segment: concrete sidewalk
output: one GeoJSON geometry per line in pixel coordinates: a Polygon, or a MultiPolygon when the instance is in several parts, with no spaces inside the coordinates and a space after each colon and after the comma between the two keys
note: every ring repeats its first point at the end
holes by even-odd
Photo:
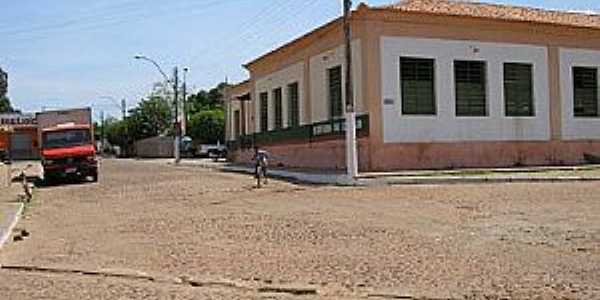
{"type": "Polygon", "coordinates": [[[11,236],[12,231],[17,224],[20,218],[24,208],[23,203],[17,202],[18,196],[20,192],[20,185],[14,184],[7,188],[0,188],[0,250],[11,236]]]}
{"type": "MultiPolygon", "coordinates": [[[[269,169],[269,176],[304,183],[349,186],[411,185],[424,184],[504,183],[527,182],[567,182],[600,181],[600,165],[584,165],[580,166],[548,166],[542,167],[471,169],[442,170],[404,171],[396,172],[362,173],[358,178],[350,179],[343,173],[328,172],[320,173],[313,170],[300,170],[277,168],[269,169]]],[[[254,167],[246,165],[237,165],[203,159],[204,160],[182,160],[179,166],[198,167],[226,172],[232,172],[250,174],[254,174],[254,167]]],[[[173,160],[162,160],[162,163],[173,164],[173,160]]]]}
{"type": "MultiPolygon", "coordinates": [[[[313,171],[303,170],[289,170],[275,167],[268,170],[269,177],[277,178],[311,184],[317,184],[338,185],[347,184],[344,174],[329,172],[318,173],[313,171]]],[[[253,175],[255,171],[253,166],[245,165],[230,164],[226,162],[215,162],[209,159],[195,159],[193,160],[183,160],[180,162],[180,166],[200,167],[206,169],[210,169],[219,171],[249,174],[253,175]]],[[[166,163],[173,165],[173,160],[167,160],[166,163]]]]}
{"type": "Polygon", "coordinates": [[[39,162],[29,161],[25,161],[21,162],[16,162],[10,165],[0,164],[0,172],[2,176],[0,176],[0,250],[9,239],[23,212],[24,206],[23,202],[19,202],[19,198],[23,193],[23,188],[21,182],[12,182],[14,178],[24,172],[27,177],[37,177],[41,171],[39,164],[39,162]]]}

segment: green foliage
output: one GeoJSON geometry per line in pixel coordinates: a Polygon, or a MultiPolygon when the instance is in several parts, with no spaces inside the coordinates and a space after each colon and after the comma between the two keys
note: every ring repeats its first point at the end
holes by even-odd
{"type": "MultiPolygon", "coordinates": [[[[105,137],[110,144],[117,145],[130,150],[135,141],[156,136],[173,134],[173,120],[172,107],[167,99],[159,93],[152,93],[149,98],[139,103],[137,107],[129,111],[129,115],[125,121],[113,120],[107,120],[104,130],[105,137]]],[[[223,107],[223,93],[227,83],[221,83],[216,87],[207,91],[202,90],[188,97],[187,106],[190,119],[188,123],[188,135],[192,137],[195,143],[215,143],[224,140],[225,122],[225,115],[223,107]]],[[[96,135],[100,135],[102,129],[99,125],[96,130],[96,135]]]]}
{"type": "Polygon", "coordinates": [[[195,143],[207,143],[212,144],[218,141],[223,142],[224,138],[225,124],[225,115],[223,107],[223,102],[224,92],[229,84],[222,82],[215,87],[207,91],[201,89],[198,93],[188,96],[187,106],[190,117],[190,121],[188,124],[188,135],[191,136],[195,143]]]}
{"type": "Polygon", "coordinates": [[[8,91],[8,74],[5,72],[0,68],[0,113],[10,113],[15,112],[15,111],[10,102],[10,101],[6,95],[8,91]]]}
{"type": "Polygon", "coordinates": [[[172,130],[172,117],[170,105],[165,99],[155,96],[139,103],[137,107],[130,111],[130,115],[127,119],[127,127],[129,134],[133,139],[134,141],[163,134],[169,134],[172,130]]]}
{"type": "Polygon", "coordinates": [[[105,130],[106,138],[109,143],[113,145],[118,145],[122,147],[129,145],[132,141],[129,140],[128,127],[128,122],[119,121],[115,121],[104,125],[106,126],[105,130]]]}
{"type": "Polygon", "coordinates": [[[104,128],[100,125],[96,124],[95,134],[99,140],[103,128],[105,137],[110,144],[119,146],[128,154],[135,141],[164,134],[168,134],[172,133],[172,117],[171,110],[168,101],[158,96],[152,96],[140,102],[137,107],[129,111],[129,116],[124,120],[109,119],[105,121],[104,128]]]}
{"type": "Polygon", "coordinates": [[[6,97],[0,97],[0,113],[10,113],[15,111],[11,105],[10,100],[6,97]]]}
{"type": "Polygon", "coordinates": [[[211,110],[206,110],[198,112],[192,115],[190,119],[188,133],[196,143],[204,143],[213,144],[219,141],[223,142],[225,129],[225,114],[222,108],[218,108],[211,110]]]}
{"type": "Polygon", "coordinates": [[[188,112],[192,115],[202,111],[208,110],[212,110],[216,108],[222,107],[224,90],[229,85],[226,83],[220,83],[216,87],[209,90],[210,91],[200,90],[198,93],[190,95],[187,99],[187,104],[188,112]]]}

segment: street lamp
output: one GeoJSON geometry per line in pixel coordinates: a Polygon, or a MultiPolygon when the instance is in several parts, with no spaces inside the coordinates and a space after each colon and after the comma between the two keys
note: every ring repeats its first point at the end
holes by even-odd
{"type": "Polygon", "coordinates": [[[159,64],[155,61],[143,55],[135,55],[134,58],[140,60],[145,60],[153,64],[161,74],[164,78],[166,82],[170,82],[170,80],[166,74],[162,69],[159,64]]]}
{"type": "Polygon", "coordinates": [[[174,69],[174,73],[172,82],[157,62],[143,55],[137,55],[133,57],[138,60],[145,60],[153,64],[164,78],[167,83],[173,83],[174,97],[175,114],[174,123],[175,135],[174,148],[175,164],[178,164],[180,161],[180,151],[181,131],[181,127],[179,122],[178,97],[178,69],[176,66],[174,69]]]}
{"type": "Polygon", "coordinates": [[[101,99],[105,99],[110,100],[112,104],[120,110],[122,115],[122,119],[125,120],[126,118],[126,100],[124,99],[123,98],[119,104],[119,101],[118,100],[111,96],[102,96],[98,98],[101,99]]]}

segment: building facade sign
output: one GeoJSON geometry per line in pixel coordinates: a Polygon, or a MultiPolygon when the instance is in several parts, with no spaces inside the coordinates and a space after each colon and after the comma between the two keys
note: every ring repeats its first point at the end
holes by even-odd
{"type": "Polygon", "coordinates": [[[14,128],[23,127],[28,127],[37,126],[37,122],[35,116],[32,114],[0,114],[0,127],[16,127],[14,128]]]}

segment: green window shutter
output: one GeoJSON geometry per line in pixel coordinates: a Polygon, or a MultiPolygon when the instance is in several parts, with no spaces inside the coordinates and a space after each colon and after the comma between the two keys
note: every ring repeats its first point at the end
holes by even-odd
{"type": "Polygon", "coordinates": [[[282,105],[282,89],[280,88],[276,88],[278,89],[273,90],[273,94],[275,113],[275,129],[281,129],[283,126],[283,121],[282,112],[283,114],[282,105]]]}
{"type": "Polygon", "coordinates": [[[456,116],[487,116],[486,85],[486,63],[481,61],[454,61],[455,77],[456,105],[456,116]]]}
{"type": "Polygon", "coordinates": [[[288,101],[288,119],[289,127],[295,127],[299,126],[299,98],[298,87],[299,87],[297,82],[288,85],[287,89],[288,101]]]}
{"type": "Polygon", "coordinates": [[[400,57],[400,69],[402,100],[402,113],[406,115],[436,115],[435,85],[435,61],[432,59],[428,59],[405,57],[400,57]]]}
{"type": "Polygon", "coordinates": [[[260,131],[263,132],[267,132],[268,130],[268,93],[264,92],[260,94],[260,131]]]}
{"type": "Polygon", "coordinates": [[[582,67],[573,67],[574,91],[574,117],[599,117],[598,110],[598,68],[582,67]]]}
{"type": "Polygon", "coordinates": [[[504,63],[504,83],[505,105],[505,115],[510,117],[531,116],[535,115],[534,109],[533,92],[533,65],[520,63],[504,63]]]}
{"type": "Polygon", "coordinates": [[[329,96],[330,108],[330,118],[332,119],[343,116],[342,90],[342,70],[341,66],[337,66],[332,68],[328,69],[329,96]]]}

